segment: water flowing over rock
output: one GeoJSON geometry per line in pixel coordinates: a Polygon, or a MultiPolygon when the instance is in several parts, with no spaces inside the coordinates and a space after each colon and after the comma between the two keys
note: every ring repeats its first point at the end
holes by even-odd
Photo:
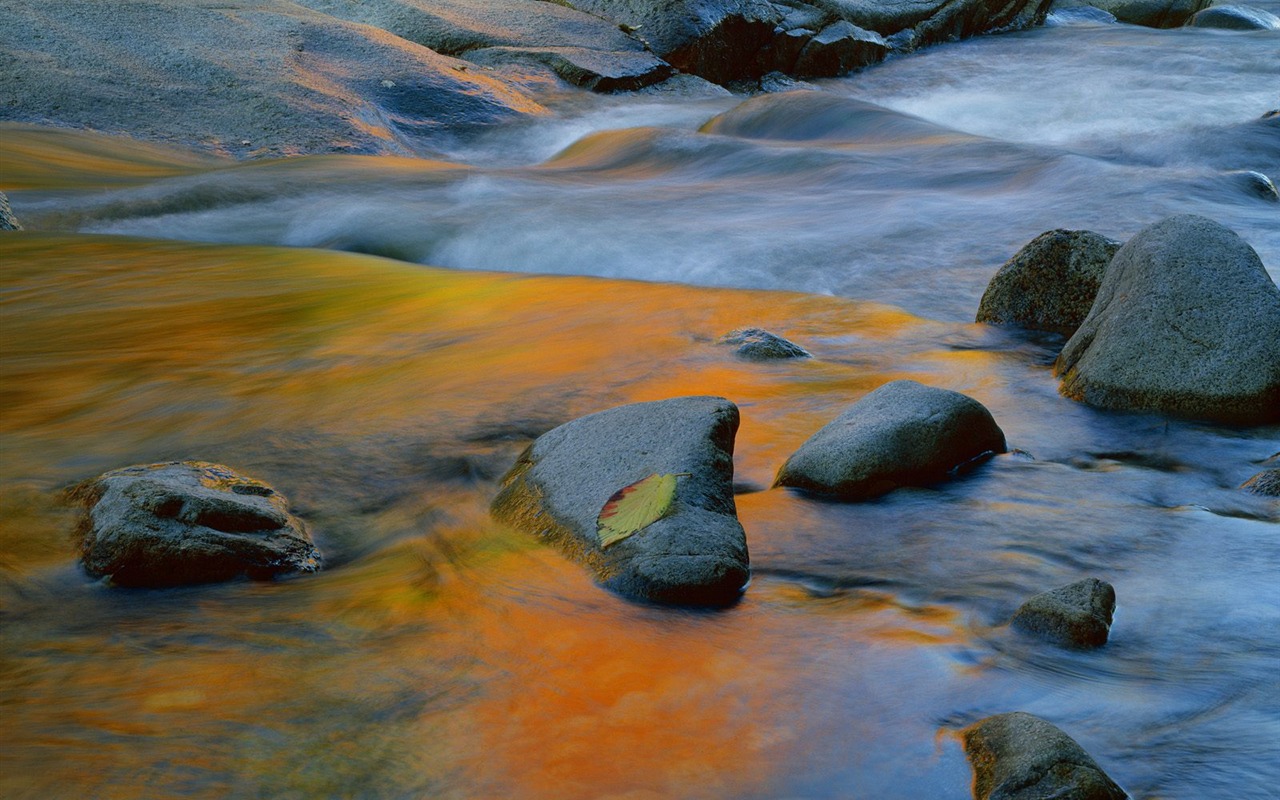
{"type": "Polygon", "coordinates": [[[1280,469],[1268,469],[1260,472],[1250,478],[1242,484],[1240,488],[1252,494],[1270,497],[1280,497],[1280,469]]]}
{"type": "Polygon", "coordinates": [[[10,206],[7,196],[2,192],[0,192],[0,230],[9,231],[22,230],[22,227],[13,213],[10,206]]]}
{"type": "Polygon", "coordinates": [[[973,791],[975,800],[1125,800],[1128,796],[1075,741],[1053,724],[1025,712],[1011,712],[984,718],[962,731],[965,750],[975,775],[973,791]]]}
{"type": "Polygon", "coordinates": [[[1237,30],[1280,30],[1280,17],[1266,10],[1243,5],[1216,5],[1197,12],[1188,23],[1190,26],[1237,30]]]}
{"type": "Polygon", "coordinates": [[[759,328],[749,328],[730,332],[720,339],[719,344],[738,345],[736,352],[738,356],[748,360],[758,361],[813,357],[810,353],[803,348],[786,339],[759,328]]]}
{"type": "Polygon", "coordinates": [[[107,473],[77,488],[74,496],[84,502],[88,512],[83,522],[82,559],[89,575],[108,578],[116,585],[131,587],[163,587],[224,581],[243,575],[265,580],[280,574],[318,571],[321,558],[303,522],[289,513],[286,499],[265,483],[243,476],[224,466],[202,462],[173,462],[124,468],[107,473]]]}
{"type": "Polygon", "coordinates": [[[594,570],[603,585],[630,599],[680,605],[724,606],[735,602],[749,577],[748,550],[732,494],[734,437],[740,421],[736,405],[720,397],[685,397],[618,407],[574,420],[542,435],[529,447],[502,481],[503,487],[491,506],[495,517],[513,526],[551,540],[594,570]],[[596,523],[606,502],[620,490],[657,473],[680,475],[671,511],[638,532],[606,548],[601,547],[596,523]]]}
{"type": "Polygon", "coordinates": [[[1011,622],[1014,628],[1066,647],[1083,648],[1099,647],[1107,642],[1116,602],[1115,590],[1109,583],[1093,578],[1089,578],[1032,597],[1018,609],[1011,622]]]}
{"type": "Polygon", "coordinates": [[[1280,420],[1280,300],[1280,291],[1267,273],[1255,251],[1237,235],[1212,220],[1193,215],[1175,216],[1143,229],[1118,251],[1105,275],[1089,316],[1068,342],[1054,366],[1064,395],[1088,404],[1111,409],[1144,410],[1234,424],[1261,424],[1280,420]]]}
{"type": "Polygon", "coordinates": [[[785,486],[840,500],[863,500],[877,497],[902,486],[923,486],[946,479],[954,471],[1006,449],[1005,436],[984,406],[961,393],[926,386],[907,379],[885,384],[857,402],[807,440],[781,467],[774,486],[785,486]]]}
{"type": "Polygon", "coordinates": [[[1096,296],[1103,274],[1121,244],[1089,231],[1054,230],[1041,234],[1024,247],[1000,268],[989,284],[980,302],[976,321],[993,324],[1011,324],[1031,329],[1059,332],[1069,335],[1075,331],[1087,316],[1096,296]]]}

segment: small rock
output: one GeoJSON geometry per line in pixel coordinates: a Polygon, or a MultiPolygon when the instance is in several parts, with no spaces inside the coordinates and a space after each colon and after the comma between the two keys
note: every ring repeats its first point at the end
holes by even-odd
{"type": "Polygon", "coordinates": [[[1253,494],[1270,497],[1280,497],[1280,469],[1268,469],[1256,474],[1243,483],[1240,488],[1253,494]]]}
{"type": "Polygon", "coordinates": [[[116,585],[134,587],[162,587],[225,581],[242,575],[263,580],[285,573],[318,571],[321,560],[303,522],[290,514],[285,498],[263,483],[216,464],[188,461],[129,467],[109,472],[79,487],[74,496],[84,502],[88,512],[81,524],[84,535],[81,548],[84,567],[91,576],[108,578],[116,585]]]}
{"type": "Polygon", "coordinates": [[[808,351],[786,339],[759,328],[749,328],[730,332],[721,338],[718,343],[738,346],[736,354],[744,359],[756,361],[813,357],[808,351]]]}
{"type": "Polygon", "coordinates": [[[780,469],[774,486],[785,486],[840,500],[863,500],[877,497],[901,486],[923,486],[943,480],[959,469],[1007,449],[1004,435],[984,406],[963,394],[927,386],[907,379],[885,384],[857,402],[807,440],[780,469]]]}
{"type": "Polygon", "coordinates": [[[1090,314],[1067,343],[1055,364],[1063,395],[1092,405],[1114,409],[1145,410],[1233,424],[1263,424],[1280,420],[1280,300],[1280,291],[1267,273],[1256,252],[1233,232],[1205,217],[1183,214],[1144,228],[1117,252],[1104,276],[1090,314]]]}
{"type": "Polygon", "coordinates": [[[798,78],[833,77],[843,75],[854,69],[883,61],[891,48],[884,38],[877,33],[858,27],[849,22],[842,20],[825,27],[805,44],[796,61],[793,74],[798,78]]]}
{"type": "Polygon", "coordinates": [[[1056,332],[1071,335],[1087,316],[1096,296],[1103,274],[1121,244],[1089,231],[1059,230],[1042,233],[1025,246],[1000,268],[990,282],[980,302],[976,321],[991,324],[1011,324],[1030,329],[1056,332]]]}
{"type": "Polygon", "coordinates": [[[1082,5],[1090,5],[1101,9],[1113,15],[1119,22],[1156,28],[1168,28],[1181,27],[1198,11],[1209,5],[1209,0],[1055,0],[1052,7],[1055,11],[1059,9],[1082,5]]]}
{"type": "Polygon", "coordinates": [[[1066,647],[1083,648],[1099,647],[1107,642],[1116,602],[1114,587],[1093,577],[1034,596],[1020,607],[1010,622],[1014,628],[1066,647]]]}
{"type": "Polygon", "coordinates": [[[737,518],[733,494],[733,444],[739,421],[737,406],[721,397],[688,397],[622,406],[574,420],[541,435],[521,456],[505,477],[491,508],[497,519],[552,541],[596,572],[599,582],[629,599],[680,605],[723,606],[736,602],[750,575],[745,534],[737,518]],[[654,474],[680,474],[672,511],[633,535],[605,549],[598,543],[597,520],[603,507],[617,491],[654,474]]]}
{"type": "Polygon", "coordinates": [[[1280,17],[1266,10],[1249,6],[1237,5],[1216,5],[1197,12],[1187,24],[1191,26],[1198,27],[1239,30],[1280,30],[1280,17]]]}
{"type": "Polygon", "coordinates": [[[11,231],[22,230],[22,228],[12,211],[7,196],[2,192],[0,192],[0,230],[11,231]]]}
{"type": "Polygon", "coordinates": [[[1128,796],[1075,741],[1054,725],[1025,712],[1013,712],[991,716],[978,721],[961,732],[967,757],[975,773],[973,791],[975,800],[1125,800],[1128,796]]]}
{"type": "Polygon", "coordinates": [[[1228,178],[1239,188],[1256,197],[1273,202],[1280,202],[1280,191],[1268,176],[1260,172],[1248,170],[1234,170],[1227,173],[1228,178]]]}

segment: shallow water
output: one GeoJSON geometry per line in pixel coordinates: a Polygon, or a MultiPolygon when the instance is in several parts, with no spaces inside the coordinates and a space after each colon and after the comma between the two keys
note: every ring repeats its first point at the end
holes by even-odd
{"type": "Polygon", "coordinates": [[[1087,227],[1121,238],[1170,212],[1202,212],[1238,230],[1277,275],[1280,206],[1248,195],[1221,173],[1241,167],[1280,177],[1280,133],[1253,120],[1274,105],[1276,35],[1072,25],[936,48],[821,87],[835,103],[802,96],[757,100],[701,133],[699,128],[743,99],[594,98],[560,119],[469,144],[448,162],[332,156],[234,165],[91,137],[9,130],[4,187],[33,232],[0,237],[0,398],[0,692],[6,797],[74,797],[968,798],[970,773],[952,732],[985,714],[1025,709],[1073,735],[1134,798],[1267,798],[1280,783],[1280,592],[1277,506],[1234,489],[1280,451],[1280,428],[1242,430],[1089,409],[1060,397],[1048,368],[1059,342],[969,324],[986,279],[1019,246],[1049,227],[1087,227]],[[726,395],[743,409],[734,464],[755,577],[739,606],[714,614],[635,606],[599,589],[575,563],[491,521],[486,510],[498,479],[532,437],[571,418],[620,403],[702,393],[726,395]],[[88,580],[75,565],[74,512],[60,503],[61,488],[116,466],[177,458],[223,461],[277,486],[312,526],[330,569],[307,579],[162,591],[119,591],[88,580]],[[1015,449],[960,481],[853,505],[819,503],[765,487],[798,443],[866,391],[903,376],[967,393],[989,406],[1015,449]],[[1093,653],[1060,652],[1010,636],[1003,623],[1028,595],[1091,575],[1114,583],[1120,602],[1110,644],[1093,653]],[[760,325],[802,343],[816,359],[772,364],[742,363],[713,341],[728,329],[760,325]],[[430,269],[403,263],[664,280],[727,288],[430,269]],[[379,253],[403,260],[259,245],[279,244],[379,253]]]}

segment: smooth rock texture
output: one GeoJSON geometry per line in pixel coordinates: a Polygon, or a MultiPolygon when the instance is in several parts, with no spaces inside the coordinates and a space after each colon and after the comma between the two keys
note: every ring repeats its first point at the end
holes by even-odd
{"type": "Polygon", "coordinates": [[[1125,800],[1128,796],[1073,739],[1054,725],[1025,712],[1012,712],[987,717],[964,729],[961,734],[968,759],[974,771],[974,800],[1125,800]]]}
{"type": "Polygon", "coordinates": [[[1187,24],[1191,26],[1235,30],[1280,30],[1280,17],[1266,10],[1243,5],[1215,5],[1197,12],[1187,24]]]}
{"type": "Polygon", "coordinates": [[[529,447],[506,476],[491,508],[496,519],[550,540],[594,570],[600,583],[629,599],[679,605],[722,606],[735,603],[750,575],[746,536],[737,518],[732,488],[734,437],[740,420],[735,404],[718,397],[686,397],[623,406],[576,419],[542,435],[529,447]],[[652,474],[681,474],[671,513],[605,550],[599,546],[596,518],[613,493],[652,474]]]}
{"type": "Polygon", "coordinates": [[[1240,488],[1252,494],[1270,497],[1280,497],[1280,469],[1268,469],[1260,472],[1250,478],[1242,484],[1240,488]]]}
{"type": "Polygon", "coordinates": [[[7,196],[2,192],[0,192],[0,230],[9,231],[22,230],[22,227],[13,213],[9,204],[7,196]]]}
{"type": "Polygon", "coordinates": [[[1021,606],[1012,618],[1011,625],[1016,629],[1063,646],[1081,649],[1099,647],[1107,642],[1116,603],[1115,590],[1110,584],[1095,578],[1089,578],[1034,596],[1021,606]]]}
{"type": "Polygon", "coordinates": [[[1180,27],[1186,24],[1194,14],[1209,6],[1211,0],[1057,0],[1054,4],[1054,8],[1067,8],[1085,5],[1094,6],[1112,14],[1119,22],[1156,28],[1169,28],[1180,27]]]}
{"type": "Polygon", "coordinates": [[[781,467],[774,486],[786,486],[821,496],[852,501],[875,498],[901,486],[923,486],[946,479],[956,469],[1006,449],[1005,436],[984,406],[961,393],[926,386],[907,379],[885,384],[858,401],[807,440],[781,467]]]}
{"type": "Polygon", "coordinates": [[[1119,250],[1106,271],[1091,313],[1065,346],[1054,367],[1065,396],[1103,408],[1141,410],[1235,424],[1261,424],[1280,421],[1280,294],[1253,249],[1234,233],[1210,219],[1183,214],[1144,228],[1119,250]]]}
{"type": "Polygon", "coordinates": [[[719,344],[737,345],[736,354],[744,359],[758,361],[813,357],[810,353],[803,348],[786,339],[759,328],[749,328],[730,332],[719,340],[719,344]]]}
{"type": "Polygon", "coordinates": [[[320,568],[321,558],[303,522],[290,514],[286,499],[265,484],[217,464],[187,461],[129,467],[109,472],[79,487],[73,495],[85,505],[87,513],[81,524],[83,566],[91,576],[109,578],[113,584],[130,587],[164,587],[225,581],[242,575],[261,580],[292,572],[314,572],[320,568]]]}
{"type": "Polygon", "coordinates": [[[1071,335],[1087,316],[1096,296],[1103,274],[1121,244],[1089,231],[1075,231],[1058,229],[1041,234],[1025,246],[1000,268],[989,284],[980,302],[976,321],[991,324],[1011,324],[1030,329],[1058,332],[1071,335]]]}

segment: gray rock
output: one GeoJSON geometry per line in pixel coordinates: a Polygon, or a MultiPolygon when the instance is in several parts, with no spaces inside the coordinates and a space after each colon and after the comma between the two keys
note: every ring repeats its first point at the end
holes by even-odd
{"type": "Polygon", "coordinates": [[[2,192],[0,192],[0,230],[11,231],[22,230],[22,227],[13,213],[9,204],[7,196],[2,192]]]}
{"type": "Polygon", "coordinates": [[[701,132],[751,139],[790,141],[832,141],[868,144],[896,144],[946,135],[955,141],[966,137],[925,120],[858,99],[842,97],[829,92],[803,89],[752,98],[725,112],[714,117],[702,126],[701,132]]]}
{"type": "Polygon", "coordinates": [[[749,328],[730,332],[719,340],[719,344],[738,345],[736,352],[738,356],[748,360],[757,361],[813,357],[808,351],[786,339],[759,328],[749,328]]]}
{"type": "Polygon", "coordinates": [[[88,509],[81,525],[83,566],[91,576],[108,578],[116,585],[134,587],[162,587],[223,581],[244,575],[256,579],[267,579],[283,573],[314,572],[320,568],[320,553],[313,544],[304,523],[289,513],[286,499],[265,484],[220,465],[201,462],[171,462],[113,470],[81,486],[74,494],[88,509]]]}
{"type": "Polygon", "coordinates": [[[991,324],[1010,324],[1036,330],[1052,331],[1071,335],[1086,318],[1093,303],[1106,268],[1121,244],[1089,231],[1059,230],[1042,233],[1025,246],[1000,268],[990,282],[980,302],[976,321],[991,324]]]}
{"type": "Polygon", "coordinates": [[[883,37],[876,33],[860,28],[845,20],[841,20],[825,27],[804,46],[795,63],[792,74],[799,79],[841,75],[858,68],[882,61],[889,53],[889,46],[883,37]]]}
{"type": "Polygon", "coordinates": [[[1013,712],[991,716],[980,720],[962,731],[965,750],[975,775],[973,790],[975,800],[1125,800],[1128,796],[1073,739],[1052,724],[1025,712],[1013,712]]]}
{"type": "Polygon", "coordinates": [[[1089,578],[1034,596],[1021,606],[1012,618],[1011,625],[1016,629],[1065,647],[1082,648],[1099,647],[1107,642],[1116,602],[1115,590],[1109,583],[1093,578],[1089,578]]]}
{"type": "Polygon", "coordinates": [[[1237,5],[1216,5],[1197,12],[1187,24],[1198,27],[1239,30],[1280,30],[1280,17],[1266,10],[1249,6],[1237,5]]]}
{"type": "Polygon", "coordinates": [[[1270,497],[1280,497],[1280,469],[1267,469],[1256,474],[1243,483],[1240,488],[1253,494],[1270,497]]]}
{"type": "Polygon", "coordinates": [[[648,52],[609,52],[577,47],[508,47],[504,46],[473,50],[464,55],[467,60],[484,65],[532,64],[548,67],[561,78],[575,85],[598,92],[630,91],[657,84],[672,76],[673,71],[670,65],[648,52]]]}
{"type": "Polygon", "coordinates": [[[750,574],[745,534],[737,518],[732,488],[734,438],[739,422],[737,407],[721,397],[687,397],[618,407],[571,421],[537,438],[503,480],[503,487],[491,506],[495,518],[550,540],[593,570],[603,585],[630,599],[680,605],[724,606],[736,601],[750,574]],[[680,474],[673,509],[670,514],[606,549],[599,547],[596,521],[605,503],[619,490],[653,474],[680,474]]]}
{"type": "Polygon", "coordinates": [[[1166,28],[1181,27],[1195,14],[1209,5],[1212,0],[1054,0],[1053,9],[1078,7],[1084,5],[1094,6],[1111,14],[1118,20],[1124,23],[1156,28],[1166,28]]]}
{"type": "Polygon", "coordinates": [[[1144,228],[1117,252],[1106,272],[1089,316],[1066,344],[1054,367],[1065,396],[1103,408],[1154,411],[1173,415],[1236,424],[1261,424],[1280,420],[1280,292],[1252,248],[1231,231],[1204,217],[1183,214],[1144,228]]]}
{"type": "Polygon", "coordinates": [[[907,379],[888,383],[871,392],[809,438],[780,469],[774,486],[785,486],[840,500],[862,500],[877,497],[901,486],[921,486],[942,481],[959,469],[1006,449],[1005,437],[984,406],[963,394],[926,386],[907,379]]]}

